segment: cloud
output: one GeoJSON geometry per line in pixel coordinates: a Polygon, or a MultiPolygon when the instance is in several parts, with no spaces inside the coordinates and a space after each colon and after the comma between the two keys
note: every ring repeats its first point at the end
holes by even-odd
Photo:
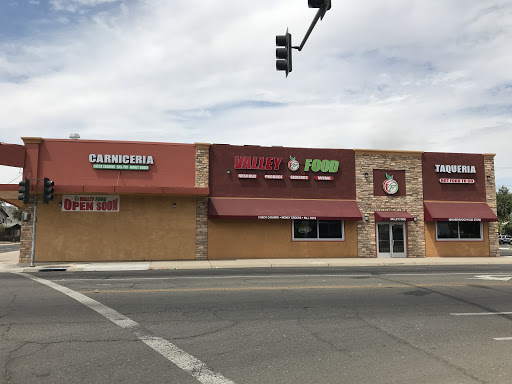
{"type": "MultiPolygon", "coordinates": [[[[141,140],[175,142],[215,142],[219,143],[472,152],[497,152],[496,165],[502,167],[512,162],[506,142],[511,143],[510,103],[512,78],[512,5],[506,0],[431,1],[337,2],[315,28],[301,52],[293,50],[293,71],[287,78],[275,69],[275,36],[289,28],[295,45],[300,43],[316,11],[293,0],[274,1],[180,0],[115,1],[87,0],[53,0],[45,17],[46,33],[10,38],[0,43],[0,97],[3,101],[0,111],[2,141],[20,142],[19,136],[37,136],[63,138],[76,131],[84,138],[141,140]]],[[[498,182],[512,184],[512,173],[503,168],[497,173],[498,182]]]]}

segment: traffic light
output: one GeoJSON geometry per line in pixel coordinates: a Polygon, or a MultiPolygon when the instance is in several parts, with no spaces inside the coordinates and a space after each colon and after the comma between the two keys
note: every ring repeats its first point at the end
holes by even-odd
{"type": "Polygon", "coordinates": [[[276,69],[279,71],[286,71],[286,77],[292,70],[292,46],[291,35],[287,30],[285,35],[276,35],[276,46],[280,48],[276,48],[276,58],[279,60],[276,60],[276,69]]]}
{"type": "Polygon", "coordinates": [[[53,187],[55,183],[48,178],[44,178],[43,187],[43,202],[44,204],[48,204],[50,200],[53,200],[53,197],[54,189],[53,187]]]}
{"type": "Polygon", "coordinates": [[[331,0],[308,0],[308,4],[309,8],[324,8],[328,11],[331,7],[331,0]]]}
{"type": "Polygon", "coordinates": [[[30,180],[27,178],[24,179],[26,180],[19,182],[20,189],[18,190],[20,194],[19,193],[18,199],[23,201],[25,204],[29,203],[30,193],[30,180]]]}

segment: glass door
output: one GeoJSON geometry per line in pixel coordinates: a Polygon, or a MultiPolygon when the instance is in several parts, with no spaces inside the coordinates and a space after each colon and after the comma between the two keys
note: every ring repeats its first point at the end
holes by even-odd
{"type": "Polygon", "coordinates": [[[405,225],[402,223],[377,223],[377,257],[406,257],[405,225]]]}

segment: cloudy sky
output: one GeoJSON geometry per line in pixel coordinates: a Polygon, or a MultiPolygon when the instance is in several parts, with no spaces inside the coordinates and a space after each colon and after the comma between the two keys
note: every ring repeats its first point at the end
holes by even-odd
{"type": "MultiPolygon", "coordinates": [[[[332,8],[318,24],[301,52],[293,51],[293,72],[287,77],[275,69],[275,36],[289,29],[295,46],[300,44],[317,10],[308,8],[306,0],[0,0],[0,142],[21,143],[20,136],[67,138],[70,133],[79,133],[82,139],[136,140],[187,143],[199,142],[310,147],[390,149],[482,153],[495,153],[497,185],[512,188],[512,2],[508,0],[333,0],[332,8]]],[[[0,166],[0,183],[19,182],[19,169],[0,166]]]]}

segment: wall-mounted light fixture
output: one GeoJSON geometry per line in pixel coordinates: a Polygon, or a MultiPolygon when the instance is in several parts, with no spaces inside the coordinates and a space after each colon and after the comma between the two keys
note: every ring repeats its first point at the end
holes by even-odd
{"type": "Polygon", "coordinates": [[[232,173],[231,172],[230,169],[227,169],[226,172],[228,174],[232,173]]]}
{"type": "Polygon", "coordinates": [[[365,179],[368,179],[369,178],[369,174],[370,173],[366,172],[364,174],[365,179]]]}
{"type": "Polygon", "coordinates": [[[58,205],[60,207],[62,207],[62,202],[59,202],[58,205]]]}
{"type": "Polygon", "coordinates": [[[173,203],[173,208],[176,208],[176,203],[173,203]]]}
{"type": "Polygon", "coordinates": [[[418,221],[417,217],[414,217],[413,221],[416,222],[418,221]]]}
{"type": "Polygon", "coordinates": [[[489,175],[487,175],[486,178],[488,182],[491,180],[491,176],[489,175]]]}
{"type": "Polygon", "coordinates": [[[364,218],[365,221],[369,221],[369,215],[365,215],[364,218]]]}

